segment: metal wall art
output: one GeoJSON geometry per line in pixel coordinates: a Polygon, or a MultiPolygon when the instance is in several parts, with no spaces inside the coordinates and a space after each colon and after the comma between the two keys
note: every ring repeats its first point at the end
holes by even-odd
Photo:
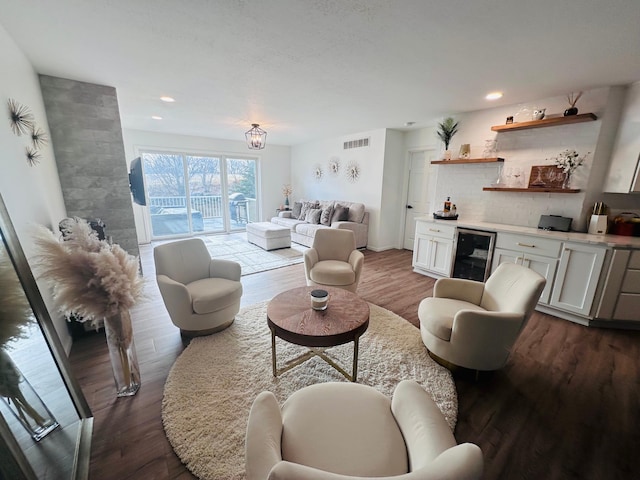
{"type": "Polygon", "coordinates": [[[31,146],[27,146],[25,152],[26,159],[29,166],[34,166],[39,163],[41,156],[39,150],[46,145],[48,141],[48,137],[45,131],[38,127],[35,123],[33,115],[28,107],[20,103],[13,99],[9,99],[7,104],[9,112],[10,124],[12,130],[17,136],[28,135],[31,141],[31,146]]]}
{"type": "Polygon", "coordinates": [[[322,168],[321,165],[316,165],[314,168],[313,175],[316,180],[319,181],[322,179],[324,173],[322,168]]]}
{"type": "Polygon", "coordinates": [[[13,133],[19,136],[29,133],[34,128],[34,119],[30,109],[26,106],[21,104],[13,99],[8,99],[8,105],[10,117],[10,122],[13,133]]]}
{"type": "Polygon", "coordinates": [[[28,146],[26,148],[26,154],[27,162],[30,166],[34,166],[39,163],[41,155],[40,154],[37,150],[28,146]]]}

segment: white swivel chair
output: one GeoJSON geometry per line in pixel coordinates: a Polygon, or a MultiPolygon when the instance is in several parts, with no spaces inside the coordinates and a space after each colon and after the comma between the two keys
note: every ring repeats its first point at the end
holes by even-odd
{"type": "Polygon", "coordinates": [[[506,363],[512,347],[533,311],[546,284],[545,278],[527,267],[505,262],[497,268],[485,283],[463,279],[446,278],[437,280],[434,287],[433,297],[425,298],[419,305],[418,314],[422,339],[432,357],[447,367],[459,366],[478,371],[487,371],[501,369],[506,363]]]}
{"type": "Polygon", "coordinates": [[[236,262],[212,258],[202,239],[194,238],[160,245],[153,248],[157,282],[164,302],[172,321],[180,330],[182,335],[189,337],[210,334],[228,327],[233,321],[240,308],[240,302],[243,290],[240,280],[242,267],[236,262]]]}
{"type": "Polygon", "coordinates": [[[404,380],[398,384],[391,400],[372,387],[350,382],[331,382],[312,385],[297,391],[288,398],[281,408],[272,392],[261,392],[253,403],[249,417],[246,438],[245,463],[247,480],[362,480],[366,478],[381,480],[471,480],[480,478],[483,471],[483,457],[479,446],[468,443],[458,445],[442,413],[426,391],[413,380],[404,380]]]}
{"type": "Polygon", "coordinates": [[[351,230],[347,230],[328,228],[323,228],[316,231],[311,249],[305,251],[304,258],[306,282],[308,286],[330,286],[345,289],[355,293],[359,282],[364,260],[364,255],[356,249],[355,236],[351,230]]]}

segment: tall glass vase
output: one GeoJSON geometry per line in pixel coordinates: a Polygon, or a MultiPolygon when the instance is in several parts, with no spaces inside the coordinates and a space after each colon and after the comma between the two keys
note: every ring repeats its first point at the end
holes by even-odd
{"type": "Polygon", "coordinates": [[[562,189],[570,189],[571,176],[571,172],[565,172],[562,187],[562,189]]]}
{"type": "Polygon", "coordinates": [[[105,330],[111,363],[118,397],[129,396],[135,395],[139,389],[141,384],[139,368],[135,348],[131,318],[129,311],[125,310],[114,316],[105,318],[105,330]]]}
{"type": "Polygon", "coordinates": [[[24,427],[34,440],[39,441],[59,425],[54,417],[37,393],[23,375],[13,361],[5,351],[0,349],[0,393],[2,399],[20,423],[24,427]]]}

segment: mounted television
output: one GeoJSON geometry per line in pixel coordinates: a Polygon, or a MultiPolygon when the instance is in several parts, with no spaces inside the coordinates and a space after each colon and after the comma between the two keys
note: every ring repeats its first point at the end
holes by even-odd
{"type": "Polygon", "coordinates": [[[134,202],[139,205],[146,206],[146,200],[142,167],[141,158],[137,156],[131,163],[131,167],[129,175],[129,183],[134,202]]]}

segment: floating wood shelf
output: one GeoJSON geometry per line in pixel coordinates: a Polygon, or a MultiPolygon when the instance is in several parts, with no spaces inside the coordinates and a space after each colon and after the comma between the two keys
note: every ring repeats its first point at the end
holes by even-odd
{"type": "Polygon", "coordinates": [[[584,114],[547,118],[540,120],[513,123],[502,125],[492,126],[491,130],[496,132],[518,130],[538,128],[585,122],[597,120],[597,116],[592,113],[586,113],[584,114]]]}
{"type": "Polygon", "coordinates": [[[489,163],[504,162],[504,158],[499,158],[489,158],[467,159],[443,160],[431,161],[431,164],[468,164],[489,163]]]}
{"type": "Polygon", "coordinates": [[[538,187],[522,188],[500,187],[484,187],[482,191],[498,191],[513,192],[536,193],[560,193],[564,194],[571,193],[576,193],[580,192],[580,189],[568,189],[554,188],[538,187]]]}

